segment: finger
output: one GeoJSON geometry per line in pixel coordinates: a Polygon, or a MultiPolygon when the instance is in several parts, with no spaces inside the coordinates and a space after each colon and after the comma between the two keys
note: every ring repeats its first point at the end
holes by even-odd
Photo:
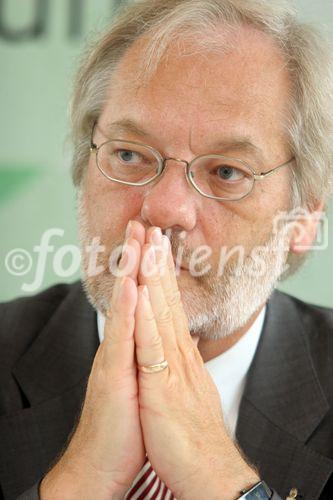
{"type": "Polygon", "coordinates": [[[142,246],[143,246],[145,242],[146,232],[144,226],[138,221],[134,220],[130,220],[127,226],[125,239],[132,238],[137,240],[141,247],[142,246]]]}
{"type": "Polygon", "coordinates": [[[116,273],[117,277],[129,276],[137,282],[137,276],[139,268],[141,255],[141,248],[145,240],[145,230],[142,224],[137,221],[130,220],[127,225],[125,237],[125,241],[123,246],[122,255],[119,264],[119,269],[116,273]]]}
{"type": "Polygon", "coordinates": [[[169,277],[171,285],[174,289],[178,289],[178,284],[175,266],[172,251],[170,242],[169,238],[165,235],[163,235],[162,238],[162,244],[164,249],[165,249],[167,256],[167,262],[169,273],[169,277]]]}
{"type": "MultiPolygon", "coordinates": [[[[137,283],[137,275],[140,263],[141,255],[141,242],[144,241],[144,235],[140,234],[140,224],[138,223],[139,228],[133,223],[137,221],[129,221],[126,230],[125,240],[123,244],[120,257],[115,262],[110,255],[109,266],[109,271],[115,278],[112,289],[112,297],[116,296],[121,279],[126,276],[130,277],[137,283]]],[[[109,308],[106,312],[106,316],[113,307],[113,298],[109,308]]]]}
{"type": "Polygon", "coordinates": [[[105,351],[104,362],[115,370],[119,369],[126,370],[130,369],[134,367],[134,339],[135,313],[137,302],[137,287],[134,281],[130,277],[125,277],[120,280],[115,296],[112,299],[112,307],[110,315],[106,319],[104,333],[103,347],[105,351]]]}
{"type": "Polygon", "coordinates": [[[165,299],[172,313],[174,326],[180,340],[184,339],[184,335],[188,332],[188,321],[182,304],[180,291],[178,285],[170,242],[167,236],[161,234],[159,228],[155,228],[149,234],[151,244],[154,244],[157,249],[157,261],[160,268],[160,280],[164,293],[165,299]]]}
{"type": "Polygon", "coordinates": [[[155,318],[156,323],[164,345],[165,350],[171,351],[176,349],[177,345],[175,336],[173,320],[171,311],[166,301],[160,279],[160,275],[155,258],[154,246],[146,243],[142,248],[142,254],[139,275],[139,285],[146,285],[148,288],[150,301],[155,318]]]}
{"type": "MultiPolygon", "coordinates": [[[[145,243],[148,244],[152,242],[152,235],[156,229],[161,229],[156,226],[151,226],[146,230],[146,234],[145,243]]],[[[158,244],[158,242],[153,242],[156,243],[158,244]]]]}
{"type": "Polygon", "coordinates": [[[173,313],[176,330],[184,333],[184,329],[188,330],[188,319],[184,310],[181,298],[181,293],[179,289],[176,273],[170,242],[167,236],[163,235],[162,238],[162,246],[165,254],[165,258],[163,264],[165,268],[161,275],[161,281],[167,302],[173,313]]]}
{"type": "Polygon", "coordinates": [[[141,255],[141,248],[140,244],[137,239],[132,238],[128,238],[125,242],[123,248],[122,255],[121,259],[119,263],[119,269],[117,272],[117,278],[121,278],[127,276],[131,278],[137,283],[138,274],[140,265],[141,255]]]}
{"type": "Polygon", "coordinates": [[[137,292],[136,287],[138,270],[139,270],[141,254],[141,242],[144,242],[145,234],[142,225],[131,220],[128,224],[126,231],[127,238],[123,248],[122,255],[119,265],[119,272],[117,275],[113,289],[110,305],[106,314],[106,319],[104,329],[104,346],[107,350],[107,363],[110,355],[113,359],[113,353],[116,352],[116,357],[119,362],[118,364],[126,368],[134,366],[134,318],[137,299],[137,292]]]}
{"type": "Polygon", "coordinates": [[[138,298],[135,316],[135,334],[136,356],[138,365],[140,366],[152,365],[160,363],[165,359],[163,344],[162,339],[159,333],[150,301],[149,294],[147,286],[138,286],[138,298]]]}

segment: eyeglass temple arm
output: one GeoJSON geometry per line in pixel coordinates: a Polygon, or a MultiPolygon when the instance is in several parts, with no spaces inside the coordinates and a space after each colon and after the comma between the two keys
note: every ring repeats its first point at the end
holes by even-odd
{"type": "Polygon", "coordinates": [[[94,132],[97,124],[97,121],[95,121],[92,128],[90,142],[90,149],[91,151],[95,151],[97,148],[97,146],[93,141],[94,132]]]}
{"type": "Polygon", "coordinates": [[[286,166],[294,160],[294,157],[293,157],[285,163],[274,168],[266,172],[265,172],[258,174],[254,174],[254,179],[256,180],[260,180],[271,175],[272,174],[276,171],[286,166]]]}

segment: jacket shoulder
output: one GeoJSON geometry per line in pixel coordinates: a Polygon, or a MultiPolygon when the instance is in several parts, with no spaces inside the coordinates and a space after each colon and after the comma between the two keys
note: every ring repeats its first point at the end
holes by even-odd
{"type": "Polygon", "coordinates": [[[318,329],[325,326],[324,330],[325,332],[328,325],[333,331],[333,308],[317,305],[313,303],[306,302],[300,299],[286,294],[282,294],[288,297],[292,301],[299,312],[305,325],[316,325],[318,329]]]}
{"type": "Polygon", "coordinates": [[[296,312],[299,317],[301,322],[307,331],[308,333],[313,332],[317,332],[317,335],[327,335],[333,340],[333,308],[322,306],[307,302],[281,291],[275,290],[274,295],[279,300],[280,304],[283,304],[289,308],[291,306],[296,312]],[[327,334],[331,331],[331,335],[327,334]]]}
{"type": "Polygon", "coordinates": [[[279,296],[284,300],[289,302],[295,310],[299,318],[299,321],[302,328],[303,337],[306,347],[309,352],[321,384],[332,405],[333,403],[333,324],[333,308],[321,306],[305,302],[297,298],[278,291],[279,296]]]}

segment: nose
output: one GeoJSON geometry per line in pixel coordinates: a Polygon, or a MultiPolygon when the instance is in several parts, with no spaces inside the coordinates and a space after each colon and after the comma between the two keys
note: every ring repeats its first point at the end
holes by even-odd
{"type": "Polygon", "coordinates": [[[190,232],[195,226],[197,221],[198,199],[199,195],[195,192],[186,179],[185,170],[187,165],[186,161],[173,158],[167,158],[164,172],[161,177],[146,187],[143,201],[141,209],[141,216],[144,221],[150,225],[154,226],[158,226],[165,230],[170,228],[190,232]]]}

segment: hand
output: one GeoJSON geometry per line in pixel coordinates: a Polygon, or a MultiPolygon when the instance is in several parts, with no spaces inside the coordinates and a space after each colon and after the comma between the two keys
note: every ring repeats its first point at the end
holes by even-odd
{"type": "Polygon", "coordinates": [[[136,371],[134,337],[134,318],[137,301],[137,276],[142,246],[145,235],[143,227],[139,224],[133,222],[130,236],[125,245],[131,246],[131,253],[135,258],[135,267],[127,277],[116,279],[110,307],[111,317],[106,319],[104,338],[96,354],[89,380],[83,410],[76,430],[65,453],[56,465],[43,480],[41,486],[41,500],[69,500],[79,498],[90,498],[107,499],[122,498],[143,465],[145,453],[139,417],[137,375],[136,371]]]}
{"type": "Polygon", "coordinates": [[[158,363],[166,359],[169,365],[167,369],[153,374],[139,372],[139,394],[140,414],[145,446],[150,461],[157,474],[167,485],[178,499],[230,499],[239,497],[241,489],[252,486],[259,480],[258,476],[245,462],[225,429],[219,395],[213,382],[205,367],[196,344],[191,337],[182,305],[176,279],[173,260],[168,239],[155,229],[154,236],[150,230],[147,236],[148,243],[143,247],[137,308],[135,318],[135,339],[138,365],[146,365],[158,363]],[[153,255],[152,245],[160,244],[158,252],[155,256],[156,262],[155,272],[151,274],[155,265],[149,254],[153,255]],[[142,268],[148,265],[150,277],[142,268]],[[161,246],[165,247],[166,255],[160,252],[161,246]]]}

